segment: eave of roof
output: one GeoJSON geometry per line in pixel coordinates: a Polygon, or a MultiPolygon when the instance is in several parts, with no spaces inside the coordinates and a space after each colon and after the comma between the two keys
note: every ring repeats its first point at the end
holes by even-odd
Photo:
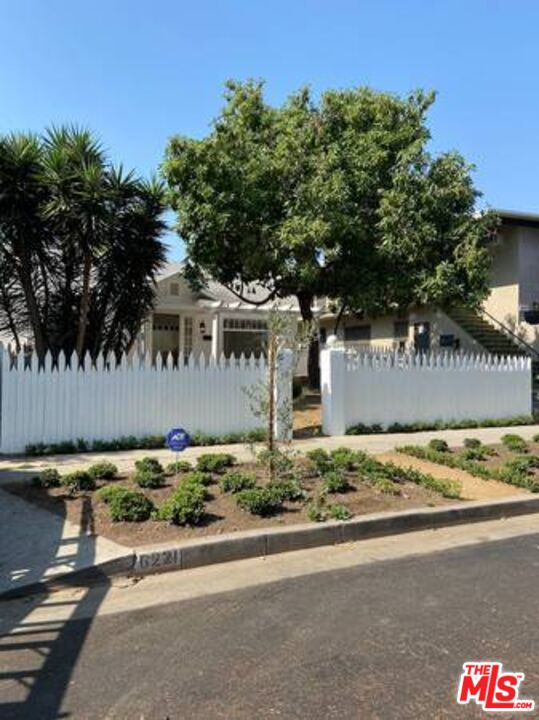
{"type": "Polygon", "coordinates": [[[503,225],[514,226],[539,227],[539,214],[534,213],[511,210],[494,208],[493,211],[501,220],[503,225]]]}

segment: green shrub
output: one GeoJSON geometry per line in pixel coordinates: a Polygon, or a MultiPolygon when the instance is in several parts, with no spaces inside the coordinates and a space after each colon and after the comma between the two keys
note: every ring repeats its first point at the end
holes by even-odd
{"type": "Polygon", "coordinates": [[[259,452],[257,456],[257,461],[264,467],[268,469],[273,465],[273,470],[278,477],[285,477],[291,475],[294,470],[294,464],[291,458],[285,453],[278,449],[272,451],[265,449],[259,452]]]}
{"type": "Polygon", "coordinates": [[[241,491],[235,495],[238,505],[241,509],[263,517],[274,515],[282,510],[282,500],[279,494],[269,487],[262,488],[254,488],[241,491]]]}
{"type": "Polygon", "coordinates": [[[539,468],[539,457],[534,455],[523,455],[519,456],[517,455],[505,463],[505,467],[511,471],[519,473],[528,474],[533,470],[539,468]]]}
{"type": "Polygon", "coordinates": [[[306,514],[308,519],[313,522],[325,522],[328,518],[329,514],[327,505],[323,497],[318,497],[311,502],[308,507],[306,514]]]}
{"type": "Polygon", "coordinates": [[[211,473],[205,472],[198,470],[194,470],[186,475],[181,482],[182,484],[189,483],[195,483],[201,485],[205,487],[213,483],[213,478],[211,473]]]}
{"type": "Polygon", "coordinates": [[[341,471],[333,470],[325,473],[323,477],[323,486],[325,491],[332,494],[337,493],[345,493],[350,487],[346,476],[341,471]]]}
{"type": "Polygon", "coordinates": [[[164,474],[164,470],[160,462],[155,458],[146,456],[139,460],[135,461],[135,467],[137,471],[149,472],[162,475],[164,474]]]}
{"type": "Polygon", "coordinates": [[[483,447],[469,447],[464,449],[461,456],[467,460],[478,461],[484,461],[488,454],[483,447]]]}
{"type": "Polygon", "coordinates": [[[70,493],[81,491],[93,491],[96,487],[96,481],[87,471],[79,470],[71,473],[67,474],[61,478],[61,484],[67,488],[70,493]]]}
{"type": "Polygon", "coordinates": [[[436,451],[441,452],[448,452],[449,448],[448,443],[442,439],[438,439],[434,438],[429,443],[429,448],[436,451]]]}
{"type": "Polygon", "coordinates": [[[359,461],[365,457],[363,453],[355,452],[349,448],[341,447],[331,451],[330,457],[334,467],[340,469],[348,471],[352,471],[356,469],[359,461]]]}
{"type": "Polygon", "coordinates": [[[514,452],[523,453],[528,452],[528,447],[526,441],[520,435],[514,434],[509,433],[502,436],[501,441],[508,449],[514,452]]]}
{"type": "Polygon", "coordinates": [[[297,479],[282,479],[269,484],[267,487],[279,496],[282,502],[287,501],[291,501],[293,502],[303,500],[306,494],[297,479]]]}
{"type": "Polygon", "coordinates": [[[305,456],[317,465],[324,465],[328,464],[332,461],[328,452],[321,448],[317,448],[307,452],[305,456]]]}
{"type": "Polygon", "coordinates": [[[133,476],[133,480],[139,487],[146,488],[157,488],[162,487],[165,483],[165,479],[164,474],[153,471],[150,469],[138,469],[133,476]]]}
{"type": "Polygon", "coordinates": [[[196,525],[200,523],[204,516],[205,510],[205,500],[206,492],[204,486],[196,482],[182,482],[172,495],[157,511],[157,519],[166,520],[176,525],[196,525]]]}
{"type": "Polygon", "coordinates": [[[465,438],[463,442],[464,447],[467,448],[473,449],[480,448],[482,445],[481,441],[477,438],[465,438]]]}
{"type": "Polygon", "coordinates": [[[118,485],[104,485],[96,491],[96,497],[100,500],[108,504],[113,497],[118,494],[127,491],[131,492],[128,488],[118,485]]]}
{"type": "Polygon", "coordinates": [[[346,430],[346,435],[362,435],[377,434],[387,432],[400,432],[401,425],[395,424],[390,428],[400,428],[391,430],[389,428],[386,430],[379,424],[367,425],[362,423],[358,423],[350,427],[346,430]]]}
{"type": "Polygon", "coordinates": [[[197,461],[197,469],[205,472],[216,473],[221,473],[236,463],[236,459],[233,455],[225,453],[207,453],[200,456],[197,461]]]}
{"type": "Polygon", "coordinates": [[[153,503],[141,492],[118,486],[104,486],[97,491],[98,497],[108,505],[111,519],[114,522],[141,522],[149,519],[154,509],[153,503]]]}
{"type": "Polygon", "coordinates": [[[168,475],[175,475],[176,473],[180,473],[189,472],[193,470],[193,466],[189,461],[179,460],[177,463],[173,462],[168,464],[164,472],[168,475]]]}
{"type": "Polygon", "coordinates": [[[113,479],[117,476],[118,472],[117,467],[113,464],[109,462],[105,461],[93,464],[88,468],[87,472],[96,480],[109,480],[113,479]]]}
{"type": "Polygon", "coordinates": [[[48,468],[43,471],[38,475],[32,478],[32,484],[36,487],[48,488],[55,487],[59,487],[61,484],[61,478],[59,473],[56,469],[52,468],[48,468]]]}
{"type": "Polygon", "coordinates": [[[384,494],[387,494],[395,496],[401,495],[402,492],[399,484],[387,478],[379,477],[374,480],[373,485],[377,490],[384,494]]]}
{"type": "Polygon", "coordinates": [[[246,489],[251,489],[255,487],[257,482],[255,474],[232,470],[225,473],[221,480],[221,487],[224,492],[235,494],[246,489]]]}
{"type": "Polygon", "coordinates": [[[535,442],[539,442],[539,434],[535,434],[532,439],[534,443],[535,442]]]}
{"type": "MultiPolygon", "coordinates": [[[[103,452],[140,449],[160,449],[165,447],[165,438],[161,435],[150,435],[142,437],[126,436],[110,440],[96,440],[89,442],[80,437],[76,442],[70,441],[49,444],[41,443],[28,444],[25,449],[25,455],[36,456],[80,452],[103,452]]],[[[247,443],[260,442],[266,439],[267,433],[262,427],[245,433],[229,433],[222,436],[216,436],[197,432],[191,433],[191,446],[197,446],[214,445],[232,443],[247,443]]]]}
{"type": "Polygon", "coordinates": [[[349,520],[353,517],[353,513],[347,506],[340,504],[335,504],[328,506],[329,518],[336,520],[345,521],[349,520]]]}

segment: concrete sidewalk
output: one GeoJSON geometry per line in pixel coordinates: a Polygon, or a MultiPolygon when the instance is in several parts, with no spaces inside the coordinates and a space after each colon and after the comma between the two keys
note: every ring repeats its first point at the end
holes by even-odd
{"type": "Polygon", "coordinates": [[[91,519],[85,518],[79,527],[59,515],[46,511],[7,492],[0,490],[0,595],[7,591],[18,591],[54,578],[92,568],[97,564],[108,563],[132,555],[130,549],[109,540],[91,535],[91,519]]]}
{"type": "MultiPolygon", "coordinates": [[[[452,446],[461,446],[465,438],[472,437],[480,439],[484,443],[498,443],[505,433],[516,433],[529,440],[539,432],[539,425],[517,426],[417,432],[413,433],[379,434],[356,436],[349,435],[333,437],[322,437],[294,440],[292,444],[293,449],[303,453],[316,448],[332,449],[343,446],[372,453],[381,453],[393,450],[399,446],[407,444],[426,445],[433,438],[443,438],[452,446]]],[[[62,473],[83,468],[102,460],[108,460],[116,464],[121,472],[132,470],[135,460],[145,456],[155,457],[166,465],[174,460],[174,454],[164,448],[163,450],[139,450],[102,453],[87,453],[29,458],[18,456],[9,457],[5,456],[0,459],[0,484],[27,479],[38,471],[48,467],[55,467],[62,473]]],[[[181,454],[181,460],[194,461],[203,453],[216,452],[227,452],[233,454],[241,461],[248,461],[254,459],[251,447],[240,444],[189,448],[181,454]]]]}

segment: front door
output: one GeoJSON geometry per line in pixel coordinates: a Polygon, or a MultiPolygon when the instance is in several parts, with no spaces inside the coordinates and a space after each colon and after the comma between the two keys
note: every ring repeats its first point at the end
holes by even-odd
{"type": "Polygon", "coordinates": [[[422,352],[426,352],[430,350],[430,323],[426,322],[414,324],[414,346],[416,350],[422,352]]]}
{"type": "Polygon", "coordinates": [[[175,362],[177,362],[179,348],[180,332],[179,315],[156,313],[153,319],[153,334],[152,343],[154,359],[158,352],[165,356],[172,353],[175,362]]]}

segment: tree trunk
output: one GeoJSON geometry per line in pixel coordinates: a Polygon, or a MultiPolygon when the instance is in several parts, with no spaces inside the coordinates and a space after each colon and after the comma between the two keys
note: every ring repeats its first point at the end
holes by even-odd
{"type": "Polygon", "coordinates": [[[82,358],[84,350],[86,335],[86,328],[88,319],[89,307],[90,283],[90,278],[92,266],[92,258],[91,253],[87,252],[84,257],[83,278],[83,283],[79,316],[79,324],[76,343],[76,352],[79,358],[82,358]]]}
{"type": "Polygon", "coordinates": [[[26,253],[22,253],[19,257],[20,266],[18,270],[18,275],[23,291],[32,329],[35,350],[40,361],[44,359],[47,347],[41,319],[32,283],[29,259],[26,255],[26,253]]]}
{"type": "MultiPolygon", "coordinates": [[[[319,351],[319,347],[318,334],[316,333],[310,339],[308,351],[308,384],[311,389],[320,389],[319,351]]],[[[297,294],[297,297],[303,321],[312,323],[314,317],[313,315],[312,308],[314,297],[311,293],[301,292],[297,294]]]]}

